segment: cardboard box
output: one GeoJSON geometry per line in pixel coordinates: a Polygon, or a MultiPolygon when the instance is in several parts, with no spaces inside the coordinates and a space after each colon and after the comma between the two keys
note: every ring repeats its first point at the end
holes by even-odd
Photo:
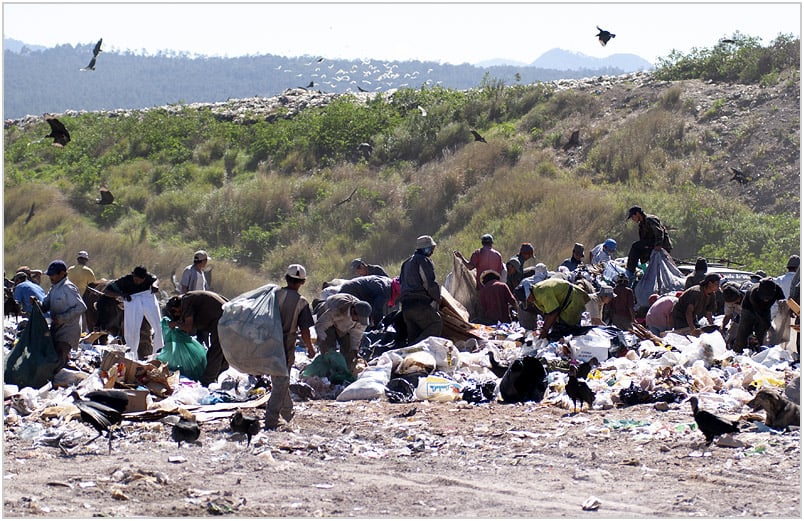
{"type": "Polygon", "coordinates": [[[590,334],[573,337],[570,343],[572,350],[572,357],[581,362],[587,361],[595,357],[601,364],[610,358],[610,352],[612,345],[610,339],[596,335],[590,334]]]}
{"type": "Polygon", "coordinates": [[[141,412],[147,410],[147,398],[151,391],[143,390],[132,390],[124,389],[129,398],[128,404],[124,412],[126,413],[141,412]]]}

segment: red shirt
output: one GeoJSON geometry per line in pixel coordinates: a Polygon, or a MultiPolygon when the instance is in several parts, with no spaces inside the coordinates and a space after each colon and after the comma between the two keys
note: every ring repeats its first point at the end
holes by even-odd
{"type": "Polygon", "coordinates": [[[481,313],[481,323],[489,325],[493,325],[499,322],[511,322],[511,316],[509,306],[516,307],[516,301],[509,287],[503,282],[499,280],[494,280],[479,289],[479,301],[481,313]]]}
{"type": "Polygon", "coordinates": [[[502,276],[503,268],[503,264],[501,254],[490,246],[485,246],[474,251],[470,257],[469,261],[474,267],[476,271],[476,288],[479,290],[482,286],[480,278],[483,272],[487,270],[493,270],[502,276]]]}

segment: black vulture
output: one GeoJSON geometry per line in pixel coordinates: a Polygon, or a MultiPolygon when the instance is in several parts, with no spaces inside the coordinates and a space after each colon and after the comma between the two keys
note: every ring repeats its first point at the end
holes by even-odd
{"type": "Polygon", "coordinates": [[[49,124],[51,131],[48,135],[44,136],[46,138],[53,138],[53,145],[57,147],[64,147],[71,140],[69,133],[64,125],[56,118],[50,115],[45,115],[45,119],[49,124]]]}
{"type": "MultiPolygon", "coordinates": [[[[95,428],[98,433],[96,437],[81,446],[87,445],[107,432],[109,440],[109,454],[111,451],[112,427],[122,421],[122,410],[125,410],[129,397],[122,391],[117,392],[106,390],[108,391],[94,391],[88,395],[93,395],[92,399],[84,400],[73,390],[72,397],[80,413],[80,419],[95,428]],[[123,395],[125,399],[125,405],[123,401],[123,395]]],[[[66,453],[68,452],[60,445],[61,449],[66,453]]]]}
{"type": "Polygon", "coordinates": [[[357,87],[359,92],[369,92],[358,85],[357,87]]]}
{"type": "Polygon", "coordinates": [[[114,203],[114,196],[105,186],[100,188],[100,199],[96,199],[96,204],[107,205],[114,203]]]}
{"type": "Polygon", "coordinates": [[[482,143],[487,143],[487,142],[484,137],[474,130],[470,130],[473,136],[475,141],[484,142],[482,143]]]}
{"type": "Polygon", "coordinates": [[[705,436],[707,446],[711,445],[715,437],[726,433],[739,432],[738,421],[729,421],[719,417],[707,411],[700,410],[698,406],[698,398],[694,396],[689,399],[695,421],[699,429],[705,436]]]}
{"type": "Polygon", "coordinates": [[[562,147],[565,152],[569,150],[570,148],[580,146],[579,134],[579,130],[574,130],[571,135],[568,142],[562,147]]]}
{"type": "Polygon", "coordinates": [[[502,378],[505,374],[508,368],[509,367],[501,365],[495,358],[494,354],[490,349],[487,353],[491,366],[491,370],[497,378],[502,378]]]}
{"type": "Polygon", "coordinates": [[[240,411],[238,409],[232,417],[230,421],[230,427],[234,432],[246,434],[247,438],[247,445],[249,447],[252,436],[258,433],[260,429],[260,422],[258,418],[253,416],[245,415],[240,411]]]}
{"type": "Polygon", "coordinates": [[[199,437],[200,433],[200,429],[196,421],[181,419],[172,425],[171,435],[172,439],[178,443],[178,447],[180,447],[182,442],[195,442],[199,437]]]}
{"type": "Polygon", "coordinates": [[[592,357],[591,359],[585,362],[581,363],[578,367],[577,374],[577,378],[581,379],[586,380],[588,376],[592,369],[596,368],[600,365],[598,360],[596,357],[592,357]]]}
{"type": "Polygon", "coordinates": [[[93,49],[93,57],[97,57],[102,50],[101,51],[102,38],[98,40],[93,49]]]}
{"type": "Polygon", "coordinates": [[[573,411],[577,410],[577,401],[581,401],[581,408],[584,402],[588,403],[590,408],[594,401],[595,395],[584,381],[579,381],[577,376],[578,370],[576,367],[571,365],[569,371],[569,378],[565,388],[567,395],[573,400],[573,411]]]}
{"type": "Polygon", "coordinates": [[[602,46],[606,46],[609,40],[615,37],[616,35],[606,30],[604,30],[597,26],[599,32],[596,36],[598,37],[599,41],[602,46]]]}
{"type": "Polygon", "coordinates": [[[734,167],[730,167],[733,174],[732,180],[736,181],[741,184],[744,184],[750,181],[750,178],[747,176],[740,170],[734,167]]]}
{"type": "Polygon", "coordinates": [[[524,356],[513,361],[499,382],[499,390],[502,400],[506,403],[515,403],[528,401],[541,402],[547,389],[547,373],[541,361],[536,356],[524,356]]]}

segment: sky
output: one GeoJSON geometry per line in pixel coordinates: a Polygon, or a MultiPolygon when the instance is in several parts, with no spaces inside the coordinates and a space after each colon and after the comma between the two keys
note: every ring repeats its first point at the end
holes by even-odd
{"type": "Polygon", "coordinates": [[[161,51],[178,51],[196,55],[229,57],[265,54],[293,57],[308,56],[336,59],[417,60],[457,64],[502,59],[529,64],[553,47],[601,58],[620,53],[636,54],[652,63],[676,50],[687,54],[692,48],[710,48],[735,33],[759,38],[765,46],[781,33],[801,37],[802,3],[689,2],[685,3],[618,2],[554,3],[518,2],[496,3],[461,2],[399,3],[382,2],[236,3],[54,3],[3,2],[3,36],[42,46],[92,44],[103,37],[103,51],[154,54],[161,51]],[[617,35],[603,48],[596,39],[597,25],[617,35]]]}

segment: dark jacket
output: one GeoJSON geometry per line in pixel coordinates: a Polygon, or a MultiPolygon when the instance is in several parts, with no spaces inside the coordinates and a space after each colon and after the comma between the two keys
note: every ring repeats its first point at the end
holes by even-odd
{"type": "Polygon", "coordinates": [[[661,222],[655,215],[645,214],[644,219],[639,222],[638,232],[640,240],[653,247],[660,246],[668,252],[672,251],[672,244],[665,226],[661,222]]]}
{"type": "Polygon", "coordinates": [[[353,295],[361,300],[369,303],[372,307],[372,324],[375,325],[379,324],[383,317],[387,304],[391,297],[392,291],[392,279],[386,276],[372,275],[357,277],[342,284],[339,292],[353,295]]]}
{"type": "Polygon", "coordinates": [[[440,302],[440,287],[436,280],[434,265],[431,259],[426,255],[417,250],[410,258],[403,262],[400,275],[400,301],[402,305],[428,304],[433,301],[440,302]]]}

